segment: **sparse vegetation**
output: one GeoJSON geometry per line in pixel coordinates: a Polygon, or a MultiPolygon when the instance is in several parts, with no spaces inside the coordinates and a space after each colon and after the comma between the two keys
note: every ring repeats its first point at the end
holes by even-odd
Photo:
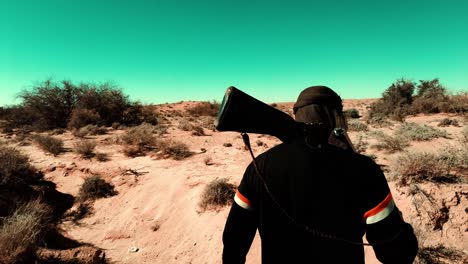
{"type": "Polygon", "coordinates": [[[34,201],[27,202],[17,207],[15,211],[0,222],[0,263],[34,263],[35,255],[36,250],[41,239],[49,228],[51,210],[49,206],[39,200],[32,200],[34,201]]]}
{"type": "Polygon", "coordinates": [[[97,175],[93,175],[85,179],[84,183],[81,186],[79,190],[79,196],[82,201],[88,200],[92,200],[100,198],[104,198],[116,195],[117,193],[115,190],[113,185],[103,180],[101,176],[97,175]]]}
{"type": "Polygon", "coordinates": [[[157,146],[158,150],[162,152],[162,155],[166,158],[172,158],[176,160],[181,160],[189,157],[193,155],[193,154],[189,149],[187,145],[181,142],[172,140],[167,140],[165,141],[158,141],[157,146]]]}
{"type": "Polygon", "coordinates": [[[15,183],[18,181],[25,182],[27,183],[37,177],[37,173],[35,169],[30,165],[28,157],[24,155],[18,150],[14,148],[0,145],[0,186],[9,183],[15,183]]]}
{"type": "Polygon", "coordinates": [[[460,126],[458,120],[455,119],[445,118],[439,122],[437,126],[441,127],[456,126],[456,127],[460,126]]]}
{"type": "Polygon", "coordinates": [[[347,122],[348,124],[348,130],[351,131],[367,131],[368,129],[368,127],[366,123],[356,120],[352,119],[347,122]]]}
{"type": "Polygon", "coordinates": [[[86,126],[76,129],[73,130],[72,134],[77,137],[83,138],[87,136],[94,135],[102,135],[107,133],[107,129],[104,127],[99,127],[95,125],[86,125],[86,126]]]}
{"type": "Polygon", "coordinates": [[[56,156],[56,155],[60,154],[63,150],[63,146],[64,144],[62,140],[51,136],[35,135],[34,134],[33,139],[38,145],[41,149],[52,154],[56,156]]]}
{"type": "Polygon", "coordinates": [[[100,152],[96,152],[95,157],[99,162],[105,162],[109,160],[109,158],[107,153],[100,152]]]}
{"type": "Polygon", "coordinates": [[[220,104],[216,102],[202,102],[192,107],[187,109],[187,111],[190,115],[199,116],[216,116],[220,106],[220,104]]]}
{"type": "Polygon", "coordinates": [[[437,264],[458,263],[462,263],[467,258],[464,258],[464,253],[458,250],[439,244],[440,245],[433,246],[423,247],[419,249],[415,263],[416,264],[437,264]]]}
{"type": "Polygon", "coordinates": [[[210,209],[219,207],[227,205],[231,203],[235,194],[235,187],[233,184],[229,183],[227,178],[220,178],[222,179],[217,178],[209,183],[205,188],[202,194],[201,200],[199,204],[202,210],[210,209]]]}
{"type": "Polygon", "coordinates": [[[92,158],[95,154],[94,155],[94,150],[96,146],[96,142],[93,140],[81,140],[83,141],[76,142],[74,145],[74,151],[78,154],[82,156],[84,158],[92,158]]]}
{"type": "Polygon", "coordinates": [[[124,144],[123,150],[125,155],[129,157],[133,157],[142,155],[150,148],[156,144],[156,139],[154,136],[154,132],[156,131],[156,127],[150,124],[144,123],[140,125],[135,127],[133,127],[128,129],[124,135],[120,136],[119,141],[124,144]]]}
{"type": "Polygon", "coordinates": [[[410,140],[425,141],[440,137],[448,138],[448,133],[444,130],[439,129],[435,128],[425,125],[420,125],[416,123],[403,123],[398,129],[395,133],[396,136],[400,136],[410,140]]]}
{"type": "Polygon", "coordinates": [[[463,179],[453,174],[457,171],[465,171],[467,164],[468,151],[464,148],[458,150],[449,148],[440,154],[436,154],[424,152],[408,152],[398,157],[394,167],[395,171],[395,175],[399,185],[404,186],[414,183],[418,183],[426,181],[452,183],[458,182],[463,179]]]}
{"type": "Polygon", "coordinates": [[[2,112],[3,118],[9,123],[11,127],[20,127],[25,125],[29,125],[36,130],[47,130],[57,128],[64,128],[68,127],[76,129],[89,124],[110,126],[113,122],[118,122],[129,125],[138,124],[142,122],[157,123],[156,115],[149,107],[145,107],[136,102],[131,102],[125,94],[117,87],[109,83],[98,84],[86,83],[76,85],[69,81],[55,82],[47,79],[46,81],[37,83],[31,88],[20,93],[19,98],[23,101],[20,105],[4,108],[2,112]]]}
{"type": "Polygon", "coordinates": [[[375,131],[371,134],[374,135],[379,142],[375,144],[371,145],[371,147],[376,149],[379,150],[384,150],[388,153],[392,153],[396,152],[401,151],[408,146],[409,146],[409,144],[403,137],[399,136],[393,136],[387,135],[380,131],[375,131]]]}
{"type": "Polygon", "coordinates": [[[344,113],[347,118],[354,118],[352,119],[360,118],[360,114],[358,110],[354,108],[350,108],[352,109],[348,109],[344,111],[344,113]]]}

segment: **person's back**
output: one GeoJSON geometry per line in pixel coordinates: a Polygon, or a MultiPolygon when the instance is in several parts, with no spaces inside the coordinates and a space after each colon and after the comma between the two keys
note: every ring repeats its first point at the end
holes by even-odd
{"type": "Polygon", "coordinates": [[[362,237],[366,231],[369,242],[374,243],[374,249],[378,258],[385,263],[412,263],[417,250],[417,242],[410,225],[404,223],[395,207],[385,178],[381,170],[370,158],[355,153],[349,149],[343,149],[332,145],[322,139],[311,144],[304,138],[299,138],[291,144],[281,144],[269,150],[256,158],[257,169],[252,162],[245,172],[225,227],[223,263],[243,263],[257,228],[262,239],[262,263],[364,263],[364,254],[362,237]]]}

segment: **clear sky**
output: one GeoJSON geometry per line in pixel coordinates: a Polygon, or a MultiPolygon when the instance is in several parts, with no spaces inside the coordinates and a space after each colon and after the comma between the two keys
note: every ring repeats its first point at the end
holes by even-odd
{"type": "Polygon", "coordinates": [[[29,87],[35,82],[51,77],[57,80],[67,79],[76,82],[100,82],[111,81],[121,87],[133,99],[148,103],[176,102],[182,100],[221,100],[226,88],[233,85],[265,102],[294,101],[301,90],[311,85],[323,84],[333,88],[344,98],[365,98],[378,97],[396,79],[404,77],[414,80],[437,78],[452,91],[468,91],[468,0],[419,0],[367,1],[311,0],[297,1],[213,0],[0,0],[0,105],[19,103],[13,100],[20,90],[29,87]]]}

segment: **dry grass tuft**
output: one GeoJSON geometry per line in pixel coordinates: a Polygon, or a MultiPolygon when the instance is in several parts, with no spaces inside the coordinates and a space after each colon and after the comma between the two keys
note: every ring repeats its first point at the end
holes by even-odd
{"type": "Polygon", "coordinates": [[[166,158],[172,158],[176,160],[181,160],[189,157],[193,155],[193,152],[191,152],[186,144],[178,141],[171,140],[167,140],[165,141],[159,141],[156,146],[159,151],[161,151],[162,155],[166,158]]]}
{"type": "Polygon", "coordinates": [[[38,145],[41,149],[52,154],[56,156],[56,155],[60,154],[63,150],[63,146],[64,144],[62,140],[60,139],[49,136],[35,135],[34,134],[33,139],[38,145]]]}
{"type": "Polygon", "coordinates": [[[188,109],[187,108],[187,112],[191,115],[198,116],[216,116],[220,106],[220,104],[216,102],[202,102],[188,109]]]}
{"type": "Polygon", "coordinates": [[[82,156],[84,158],[91,158],[95,155],[94,150],[96,146],[96,142],[93,140],[84,140],[82,141],[76,142],[74,145],[74,151],[78,154],[82,156]]]}
{"type": "Polygon", "coordinates": [[[81,186],[79,190],[79,196],[82,201],[88,200],[92,200],[100,198],[104,198],[116,195],[118,191],[115,191],[114,186],[104,180],[99,175],[95,175],[85,179],[84,183],[81,186]]]}
{"type": "Polygon", "coordinates": [[[399,136],[395,136],[395,137],[387,135],[380,131],[376,131],[372,133],[379,142],[371,146],[371,148],[374,148],[378,150],[384,150],[388,153],[392,153],[396,152],[401,151],[408,146],[409,146],[409,144],[403,137],[399,136]]]}
{"type": "Polygon", "coordinates": [[[0,185],[8,183],[15,183],[19,181],[29,182],[32,178],[36,177],[37,173],[36,171],[30,163],[29,158],[18,150],[14,148],[5,146],[0,146],[0,185]]]}
{"type": "Polygon", "coordinates": [[[367,131],[368,129],[368,128],[367,124],[357,120],[352,119],[348,121],[348,130],[351,131],[367,131]]]}
{"type": "Polygon", "coordinates": [[[33,200],[20,206],[9,216],[3,219],[0,226],[0,263],[33,263],[37,246],[46,231],[48,230],[50,221],[49,217],[51,214],[51,208],[45,204],[38,200],[33,200]]]}
{"type": "Polygon", "coordinates": [[[448,133],[444,130],[439,129],[435,128],[425,125],[421,125],[414,123],[404,123],[395,133],[396,136],[400,136],[406,138],[410,140],[421,141],[427,141],[436,138],[441,137],[448,138],[448,133]]]}
{"type": "Polygon", "coordinates": [[[463,260],[466,259],[466,255],[461,251],[440,244],[436,246],[423,247],[419,249],[415,263],[416,264],[436,264],[457,263],[467,263],[463,260]]]}
{"type": "Polygon", "coordinates": [[[229,183],[227,178],[223,178],[221,179],[217,178],[209,183],[205,188],[202,194],[201,200],[199,205],[202,210],[213,209],[223,206],[225,206],[231,203],[235,194],[235,187],[233,184],[229,183]]]}

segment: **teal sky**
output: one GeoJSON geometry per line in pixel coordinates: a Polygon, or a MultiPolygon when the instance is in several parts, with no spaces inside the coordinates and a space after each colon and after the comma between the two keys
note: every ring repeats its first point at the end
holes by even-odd
{"type": "Polygon", "coordinates": [[[468,91],[468,1],[401,0],[387,1],[312,1],[200,0],[196,1],[184,0],[153,1],[143,0],[0,0],[0,105],[19,103],[14,99],[20,90],[51,77],[57,80],[67,79],[76,82],[100,82],[111,81],[121,87],[133,99],[148,103],[174,102],[184,100],[221,100],[227,87],[233,85],[265,102],[294,101],[301,90],[307,86],[321,84],[333,88],[344,98],[365,98],[378,97],[396,79],[404,77],[414,80],[437,78],[452,91],[468,91]]]}

